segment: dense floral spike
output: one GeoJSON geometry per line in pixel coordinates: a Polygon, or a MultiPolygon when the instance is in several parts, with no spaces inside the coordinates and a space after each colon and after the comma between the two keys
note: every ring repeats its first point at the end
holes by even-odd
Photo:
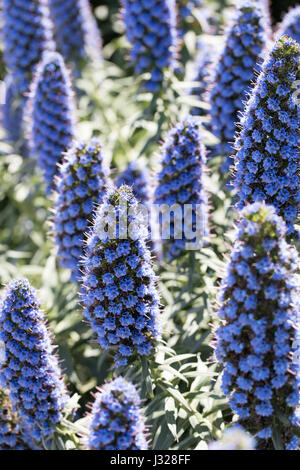
{"type": "Polygon", "coordinates": [[[300,43],[300,6],[290,10],[285,16],[277,32],[277,37],[279,38],[284,35],[290,37],[300,43]]]}
{"type": "Polygon", "coordinates": [[[87,442],[89,450],[147,450],[148,446],[145,436],[145,428],[144,419],[140,408],[141,402],[134,385],[119,377],[108,383],[106,383],[96,396],[92,411],[92,418],[87,442]]]}
{"type": "Polygon", "coordinates": [[[97,62],[101,62],[101,39],[97,24],[90,7],[89,0],[49,0],[50,8],[50,14],[54,25],[55,37],[58,49],[61,53],[67,63],[74,64],[78,67],[90,60],[97,62]]]}
{"type": "MultiPolygon", "coordinates": [[[[198,82],[197,86],[192,87],[189,94],[193,94],[198,100],[202,101],[206,101],[206,96],[211,77],[211,71],[213,60],[213,54],[211,48],[206,45],[202,42],[199,42],[198,47],[199,51],[196,58],[194,66],[192,81],[198,82]]],[[[207,114],[206,110],[202,108],[195,107],[191,110],[191,114],[195,116],[202,116],[207,114]]]]}
{"type": "Polygon", "coordinates": [[[293,95],[295,81],[300,80],[300,70],[299,66],[300,54],[300,46],[292,40],[287,38],[283,38],[278,41],[263,65],[262,71],[248,103],[243,117],[241,121],[241,131],[236,140],[235,168],[236,172],[234,183],[238,191],[239,201],[239,209],[248,203],[263,201],[273,205],[287,223],[289,232],[293,232],[293,222],[296,218],[300,207],[300,184],[299,169],[300,165],[299,152],[299,138],[297,132],[299,128],[300,110],[293,95]]]}
{"type": "Polygon", "coordinates": [[[145,205],[149,203],[151,199],[151,182],[149,173],[147,169],[140,166],[136,161],[131,161],[123,172],[117,179],[116,183],[117,187],[122,185],[126,185],[132,187],[133,193],[135,197],[140,203],[145,205]]]}
{"type": "Polygon", "coordinates": [[[52,37],[51,23],[49,19],[48,0],[3,0],[2,12],[3,26],[4,56],[4,60],[11,77],[13,83],[14,93],[11,95],[12,89],[10,86],[7,103],[4,109],[4,122],[8,136],[12,141],[17,141],[21,134],[21,126],[22,114],[26,101],[23,94],[27,93],[37,64],[40,60],[44,50],[54,50],[55,46],[52,37]],[[17,119],[17,129],[10,125],[10,120],[14,114],[17,119]],[[14,110],[17,106],[18,110],[14,110]]]}
{"type": "Polygon", "coordinates": [[[254,438],[248,433],[247,433],[240,425],[236,424],[225,430],[223,437],[218,441],[211,442],[208,447],[208,450],[255,450],[256,443],[254,438]]]}
{"type": "Polygon", "coordinates": [[[31,124],[31,133],[30,138],[33,155],[37,160],[38,165],[43,172],[47,187],[48,193],[54,186],[54,176],[58,171],[58,164],[62,162],[63,154],[71,147],[75,132],[74,127],[74,106],[70,79],[62,57],[59,53],[46,53],[39,67],[34,81],[32,85],[31,96],[30,116],[31,124]]]}
{"type": "Polygon", "coordinates": [[[126,365],[140,355],[148,355],[154,350],[155,342],[160,338],[159,305],[159,298],[156,287],[155,277],[151,262],[151,256],[145,241],[148,235],[148,228],[143,215],[138,209],[138,204],[131,191],[126,185],[120,188],[109,192],[104,203],[99,209],[91,233],[88,238],[84,268],[82,301],[85,307],[84,315],[89,320],[101,347],[113,351],[116,366],[126,365]]]}
{"type": "Polygon", "coordinates": [[[171,238],[163,240],[167,253],[167,257],[171,259],[175,258],[185,251],[187,240],[184,235],[185,231],[185,226],[183,222],[184,210],[184,205],[190,205],[193,213],[192,226],[197,238],[200,242],[204,242],[208,234],[208,222],[207,195],[204,188],[203,177],[205,169],[206,158],[204,145],[202,144],[197,121],[193,118],[189,117],[176,125],[169,133],[168,137],[162,148],[162,168],[157,177],[157,187],[155,191],[155,204],[170,206],[177,204],[181,212],[181,223],[183,235],[180,239],[176,239],[174,234],[176,233],[174,219],[171,225],[171,238]]]}
{"type": "Polygon", "coordinates": [[[20,425],[20,420],[16,412],[13,411],[12,405],[9,396],[9,392],[0,388],[0,450],[24,450],[28,448],[22,437],[22,433],[20,425]]]}
{"type": "Polygon", "coordinates": [[[44,319],[44,315],[39,306],[35,291],[26,279],[18,279],[11,282],[8,286],[1,305],[0,316],[0,340],[4,342],[5,359],[1,365],[5,386],[9,389],[11,402],[21,419],[24,432],[29,434],[38,443],[52,435],[54,426],[59,422],[62,416],[62,410],[67,400],[67,397],[57,359],[54,354],[49,335],[44,319]]]}
{"type": "Polygon", "coordinates": [[[145,86],[149,91],[154,92],[160,90],[163,80],[165,68],[173,68],[175,65],[175,55],[177,43],[176,22],[175,0],[142,0],[138,2],[135,0],[123,0],[123,18],[126,28],[127,39],[132,44],[131,55],[131,59],[134,64],[136,74],[149,73],[150,77],[145,86]]]}
{"type": "Polygon", "coordinates": [[[80,261],[83,254],[83,249],[85,234],[90,228],[95,204],[102,204],[106,190],[107,183],[108,169],[103,163],[102,147],[98,139],[93,139],[87,144],[82,142],[74,145],[68,152],[65,157],[56,181],[56,185],[58,196],[55,204],[54,217],[54,224],[53,228],[58,249],[58,255],[61,261],[61,265],[72,270],[72,281],[78,281],[80,274],[80,261]]]}
{"type": "Polygon", "coordinates": [[[3,28],[4,50],[4,60],[9,71],[12,75],[16,84],[18,84],[20,92],[23,93],[27,90],[32,78],[36,65],[40,61],[43,51],[48,50],[54,50],[55,46],[52,40],[52,26],[49,17],[48,4],[48,0],[3,0],[3,28]]]}
{"type": "Polygon", "coordinates": [[[239,113],[244,107],[244,101],[255,77],[255,72],[259,67],[261,56],[267,40],[268,23],[264,13],[265,9],[259,6],[258,2],[251,0],[245,0],[238,9],[235,19],[227,34],[224,49],[216,65],[211,81],[213,85],[211,89],[209,99],[211,106],[211,124],[212,130],[216,137],[220,139],[220,143],[215,150],[215,152],[226,157],[221,170],[225,173],[228,171],[231,163],[230,157],[239,113]]]}
{"type": "Polygon", "coordinates": [[[272,426],[276,420],[276,410],[279,410],[289,426],[281,426],[281,438],[285,448],[290,449],[299,445],[292,428],[300,425],[299,400],[300,371],[299,366],[300,340],[300,320],[299,281],[296,272],[298,265],[297,251],[286,242],[286,225],[280,216],[276,215],[275,209],[262,203],[255,203],[243,209],[234,247],[222,285],[221,302],[219,316],[223,324],[218,330],[216,355],[219,362],[224,365],[223,382],[223,392],[230,397],[230,404],[233,411],[238,414],[241,424],[248,430],[260,438],[260,447],[272,448],[272,426]]]}

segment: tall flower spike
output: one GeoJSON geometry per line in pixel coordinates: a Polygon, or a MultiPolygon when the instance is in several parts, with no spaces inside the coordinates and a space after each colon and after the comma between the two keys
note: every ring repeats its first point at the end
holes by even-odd
{"type": "Polygon", "coordinates": [[[235,175],[234,184],[238,191],[239,201],[238,207],[240,208],[249,203],[264,201],[275,206],[277,213],[282,216],[288,225],[289,233],[294,231],[293,222],[296,218],[300,208],[299,145],[299,138],[297,132],[299,128],[300,110],[293,95],[295,82],[300,79],[300,70],[299,66],[300,54],[300,46],[294,41],[285,37],[279,40],[264,63],[262,71],[248,103],[243,117],[241,121],[241,131],[235,142],[235,175]]]}
{"type": "Polygon", "coordinates": [[[299,281],[296,272],[298,265],[297,250],[286,242],[286,225],[280,216],[276,215],[274,207],[259,203],[255,203],[246,207],[242,212],[242,218],[239,224],[234,246],[222,285],[220,316],[222,325],[217,332],[216,358],[224,367],[222,391],[229,397],[232,410],[238,415],[242,425],[253,434],[257,433],[259,448],[272,448],[272,433],[276,428],[285,449],[297,449],[299,442],[293,430],[300,426],[299,401],[300,370],[299,365],[300,341],[300,312],[299,281]],[[285,424],[281,423],[277,411],[284,417],[285,424]]]}
{"type": "Polygon", "coordinates": [[[13,410],[8,391],[0,389],[0,450],[24,450],[28,448],[22,437],[22,432],[20,424],[20,419],[17,415],[13,410]]]}
{"type": "Polygon", "coordinates": [[[65,62],[71,65],[75,65],[77,70],[85,63],[91,60],[97,63],[101,62],[101,48],[102,42],[96,21],[94,17],[88,0],[49,0],[51,18],[54,25],[54,33],[58,49],[64,57],[65,62]]]}
{"type": "Polygon", "coordinates": [[[226,36],[225,45],[212,75],[212,86],[209,96],[211,107],[211,130],[220,141],[214,152],[226,157],[221,169],[223,173],[228,172],[231,162],[230,157],[239,113],[243,108],[246,97],[255,78],[255,72],[259,67],[260,60],[267,40],[268,23],[265,14],[265,8],[259,6],[255,0],[244,0],[237,11],[235,19],[226,36]]]}
{"type": "Polygon", "coordinates": [[[96,396],[92,409],[92,419],[87,440],[87,445],[89,450],[147,450],[148,446],[145,436],[145,427],[143,414],[140,408],[141,404],[139,396],[134,386],[121,377],[119,377],[108,383],[106,383],[96,396]]]}
{"type": "MultiPolygon", "coordinates": [[[[14,88],[14,102],[9,100],[11,103],[11,107],[6,106],[3,111],[8,114],[7,119],[4,115],[4,124],[9,123],[9,117],[13,112],[13,106],[18,106],[19,118],[26,105],[26,98],[23,94],[27,93],[36,67],[41,58],[43,51],[47,50],[51,51],[55,49],[55,45],[52,36],[52,26],[49,19],[48,0],[3,0],[2,12],[3,26],[4,56],[4,61],[11,76],[14,88]]],[[[15,141],[20,137],[21,131],[21,126],[19,121],[18,123],[19,132],[16,137],[16,130],[9,125],[6,129],[9,138],[15,141]]],[[[8,97],[12,98],[11,93],[8,97]]]]}
{"type": "Polygon", "coordinates": [[[146,81],[145,86],[148,91],[155,92],[159,91],[162,85],[164,77],[164,69],[169,68],[174,68],[175,64],[175,55],[177,44],[176,21],[175,0],[142,0],[138,2],[135,0],[122,0],[123,6],[122,12],[125,25],[127,38],[132,47],[130,56],[135,68],[136,74],[150,73],[150,78],[146,81]]]}
{"type": "Polygon", "coordinates": [[[82,142],[74,145],[68,152],[65,157],[56,181],[57,195],[54,211],[54,220],[53,229],[58,247],[58,254],[62,266],[72,270],[71,280],[75,282],[79,280],[80,274],[80,261],[82,257],[85,235],[91,226],[95,204],[102,204],[106,190],[108,173],[108,169],[103,163],[102,147],[98,139],[93,139],[87,144],[82,142]]]}
{"type": "Polygon", "coordinates": [[[292,9],[287,13],[283,19],[283,20],[278,29],[276,36],[279,38],[284,35],[290,37],[299,43],[300,43],[300,6],[299,6],[292,9]]]}
{"type": "Polygon", "coordinates": [[[155,204],[168,208],[176,204],[180,213],[179,226],[174,216],[171,220],[170,234],[172,238],[164,239],[164,228],[162,223],[161,226],[164,245],[166,249],[168,258],[173,259],[183,253],[186,248],[186,243],[191,242],[204,242],[208,235],[208,222],[207,195],[204,188],[203,175],[205,171],[206,156],[205,148],[201,141],[201,136],[199,132],[198,123],[194,118],[189,117],[176,125],[170,132],[162,148],[162,168],[157,177],[157,186],[155,192],[155,204]],[[184,237],[188,228],[193,231],[193,237],[184,237]],[[192,212],[188,218],[186,216],[185,208],[191,208],[192,212]],[[177,235],[178,230],[181,233],[177,235]]]}
{"type": "Polygon", "coordinates": [[[62,57],[59,53],[46,53],[43,57],[43,59],[39,66],[31,91],[31,100],[29,114],[29,118],[31,122],[31,129],[30,142],[33,155],[37,160],[39,168],[43,171],[48,193],[49,193],[54,186],[54,177],[58,172],[58,164],[62,162],[63,154],[71,147],[75,132],[74,106],[70,79],[62,57]]]}
{"type": "Polygon", "coordinates": [[[142,168],[136,161],[131,161],[121,175],[117,178],[116,185],[118,187],[122,185],[126,185],[132,187],[133,193],[136,199],[142,204],[148,204],[151,199],[151,184],[149,172],[146,168],[142,168]]]}
{"type": "Polygon", "coordinates": [[[35,291],[26,279],[18,279],[13,281],[8,285],[1,305],[0,316],[0,339],[4,344],[5,359],[1,366],[6,387],[10,390],[10,397],[13,407],[21,418],[25,436],[27,434],[38,443],[51,437],[54,431],[54,427],[60,420],[62,416],[62,410],[67,400],[67,396],[61,376],[61,372],[51,344],[49,333],[45,324],[44,315],[39,306],[35,291]]]}
{"type": "Polygon", "coordinates": [[[159,299],[154,272],[152,267],[151,256],[145,241],[148,235],[148,228],[142,213],[138,209],[138,204],[131,191],[126,185],[120,188],[112,190],[108,193],[104,203],[98,210],[92,231],[88,238],[86,250],[86,257],[83,263],[84,274],[83,278],[82,301],[85,308],[84,315],[91,324],[101,347],[105,349],[109,348],[114,354],[114,359],[117,366],[126,365],[141,355],[149,355],[154,349],[156,341],[160,338],[159,309],[159,299]]]}

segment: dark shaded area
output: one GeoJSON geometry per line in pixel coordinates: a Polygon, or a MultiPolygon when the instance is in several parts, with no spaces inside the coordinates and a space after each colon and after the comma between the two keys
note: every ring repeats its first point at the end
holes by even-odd
{"type": "Polygon", "coordinates": [[[271,0],[270,4],[271,8],[271,12],[273,20],[273,24],[275,24],[279,22],[287,11],[291,8],[300,5],[300,2],[297,0],[271,0]]]}
{"type": "Polygon", "coordinates": [[[121,0],[90,0],[92,5],[95,10],[96,16],[100,27],[103,40],[105,45],[106,44],[119,35],[115,28],[114,21],[119,13],[121,6],[121,0]],[[106,16],[105,11],[99,11],[101,6],[106,7],[108,13],[106,16]]]}

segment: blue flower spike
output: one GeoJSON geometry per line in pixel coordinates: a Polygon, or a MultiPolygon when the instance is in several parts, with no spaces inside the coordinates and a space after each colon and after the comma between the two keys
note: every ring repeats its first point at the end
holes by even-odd
{"type": "Polygon", "coordinates": [[[206,151],[201,136],[197,119],[189,116],[171,129],[162,147],[161,165],[162,169],[157,176],[157,186],[155,192],[155,204],[162,207],[171,208],[174,204],[177,209],[176,214],[181,217],[178,222],[175,216],[171,217],[170,233],[164,233],[164,223],[160,227],[167,258],[171,261],[187,251],[187,244],[197,241],[201,244],[205,243],[209,234],[208,227],[208,201],[203,179],[206,168],[206,151]],[[186,237],[186,228],[190,229],[190,236],[186,237]],[[190,208],[191,212],[185,212],[185,208],[190,208]],[[194,233],[196,240],[192,237],[194,233]],[[169,234],[169,238],[164,238],[169,234]]]}
{"type": "Polygon", "coordinates": [[[141,401],[134,385],[126,381],[123,377],[118,377],[103,386],[96,395],[92,410],[91,422],[87,442],[88,450],[147,450],[148,446],[146,438],[144,419],[141,409],[141,401]]]}
{"type": "Polygon", "coordinates": [[[122,0],[122,15],[126,30],[126,35],[128,40],[131,45],[130,57],[135,69],[136,75],[149,74],[145,82],[145,88],[152,93],[159,92],[163,85],[165,69],[174,69],[176,62],[177,34],[176,27],[176,19],[175,0],[142,0],[138,2],[135,0],[122,0]]]}
{"type": "Polygon", "coordinates": [[[4,109],[3,124],[7,133],[7,137],[15,143],[21,138],[23,130],[23,116],[24,110],[27,105],[27,96],[30,84],[34,75],[37,65],[40,61],[44,51],[54,51],[55,47],[52,35],[52,26],[49,15],[48,0],[3,0],[2,10],[3,30],[4,54],[3,59],[8,70],[10,83],[6,90],[7,91],[4,109]]]}
{"type": "Polygon", "coordinates": [[[244,102],[250,90],[262,60],[262,56],[268,38],[269,30],[264,8],[257,2],[253,0],[244,0],[237,9],[235,20],[227,33],[224,47],[213,71],[211,81],[212,85],[209,95],[209,101],[211,105],[211,128],[213,133],[220,141],[214,150],[215,154],[222,155],[225,159],[221,169],[222,173],[227,173],[231,163],[231,156],[239,113],[244,107],[244,102]]]}
{"type": "Polygon", "coordinates": [[[24,435],[35,441],[38,447],[51,438],[57,425],[62,417],[62,411],[68,399],[66,391],[61,375],[61,371],[51,342],[49,333],[45,323],[44,314],[40,308],[35,290],[26,279],[16,279],[8,285],[0,306],[0,339],[4,344],[5,359],[1,366],[1,378],[5,386],[9,390],[11,403],[21,419],[24,435]]]}
{"type": "Polygon", "coordinates": [[[274,206],[277,212],[287,223],[289,235],[294,232],[294,223],[300,210],[300,177],[299,173],[300,165],[299,142],[300,108],[297,102],[297,90],[294,86],[300,78],[300,46],[290,38],[284,37],[277,42],[264,63],[260,76],[248,102],[240,124],[241,130],[236,139],[234,160],[235,168],[235,175],[233,183],[237,190],[239,199],[238,207],[239,209],[250,203],[263,201],[274,206]]]}
{"type": "Polygon", "coordinates": [[[133,362],[140,356],[147,356],[154,352],[155,346],[160,337],[159,298],[156,286],[156,280],[152,265],[151,255],[146,243],[148,235],[148,227],[143,214],[138,210],[139,206],[130,188],[125,185],[117,189],[112,189],[108,192],[103,204],[98,209],[92,229],[88,237],[83,264],[82,293],[82,302],[84,306],[84,316],[89,321],[101,348],[110,350],[116,366],[125,366],[133,362]]]}
{"type": "Polygon", "coordinates": [[[283,448],[288,450],[297,449],[299,444],[295,431],[300,426],[299,404],[300,368],[299,364],[300,344],[300,303],[298,278],[296,273],[299,261],[296,249],[286,241],[286,225],[280,216],[276,214],[274,207],[261,203],[255,203],[243,209],[237,231],[235,242],[221,290],[219,316],[222,325],[218,328],[216,356],[224,368],[222,390],[229,399],[232,410],[239,418],[240,424],[247,430],[258,437],[258,449],[273,449],[272,436],[279,434],[283,448]],[[284,425],[278,423],[278,409],[284,419],[284,425]]]}
{"type": "Polygon", "coordinates": [[[56,182],[57,197],[55,202],[53,230],[58,248],[58,256],[63,267],[71,269],[72,272],[71,277],[72,282],[78,282],[81,275],[81,271],[80,262],[83,255],[84,242],[87,234],[92,224],[94,210],[98,205],[102,204],[107,187],[109,170],[103,161],[102,147],[98,139],[93,139],[88,143],[74,143],[73,147],[68,151],[61,166],[56,182]]]}
{"type": "Polygon", "coordinates": [[[49,0],[50,15],[54,25],[54,34],[58,50],[64,58],[65,62],[78,72],[86,64],[90,62],[97,64],[101,63],[102,59],[101,48],[102,50],[102,42],[97,23],[90,6],[89,0],[49,0]]]}
{"type": "Polygon", "coordinates": [[[75,108],[72,89],[69,74],[65,66],[62,56],[58,53],[45,53],[42,61],[39,65],[36,75],[31,87],[29,112],[28,117],[30,128],[30,144],[32,157],[36,159],[37,163],[43,174],[47,187],[48,195],[55,187],[55,177],[58,173],[58,165],[62,162],[64,154],[72,145],[75,135],[75,108]]]}

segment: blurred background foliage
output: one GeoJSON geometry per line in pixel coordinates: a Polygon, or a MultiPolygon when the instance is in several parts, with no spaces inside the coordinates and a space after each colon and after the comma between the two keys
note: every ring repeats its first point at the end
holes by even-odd
{"type": "MultiPolygon", "coordinates": [[[[155,357],[125,370],[114,371],[111,359],[106,352],[101,352],[93,339],[90,328],[83,320],[77,286],[69,282],[69,272],[60,268],[51,234],[51,212],[53,205],[53,196],[46,197],[43,181],[35,166],[35,162],[18,154],[5,140],[4,134],[0,130],[0,282],[2,288],[13,277],[26,276],[39,291],[42,306],[45,310],[71,394],[79,394],[79,405],[76,412],[77,430],[84,428],[86,407],[96,386],[101,385],[115,373],[123,374],[137,385],[142,395],[153,449],[206,449],[207,442],[220,436],[220,432],[232,418],[228,405],[220,390],[220,372],[212,357],[213,332],[216,325],[217,291],[231,245],[234,222],[231,196],[219,175],[220,159],[209,160],[205,179],[209,195],[211,236],[209,245],[198,252],[192,252],[169,265],[162,262],[155,262],[162,302],[164,337],[155,357]]],[[[111,166],[113,178],[122,170],[130,160],[138,159],[150,168],[153,176],[158,167],[159,144],[171,124],[187,113],[196,101],[186,94],[188,86],[182,76],[172,78],[162,97],[155,100],[152,95],[139,90],[140,80],[133,77],[133,70],[127,60],[128,47],[119,13],[119,2],[115,0],[95,1],[93,3],[104,41],[104,62],[100,70],[86,69],[80,79],[75,83],[78,113],[78,139],[88,139],[95,134],[102,140],[106,162],[111,166]]],[[[218,49],[222,41],[222,32],[232,10],[232,1],[208,0],[204,3],[208,13],[207,21],[203,23],[196,18],[189,19],[196,23],[185,36],[182,46],[181,67],[188,70],[197,52],[197,41],[200,35],[218,49]]],[[[295,2],[273,1],[272,5],[275,20],[282,16],[282,11],[295,2]]],[[[212,135],[203,129],[203,139],[208,148],[215,142],[212,135]]],[[[203,102],[196,105],[206,107],[203,102]]],[[[77,408],[77,397],[73,405],[77,408]]]]}

